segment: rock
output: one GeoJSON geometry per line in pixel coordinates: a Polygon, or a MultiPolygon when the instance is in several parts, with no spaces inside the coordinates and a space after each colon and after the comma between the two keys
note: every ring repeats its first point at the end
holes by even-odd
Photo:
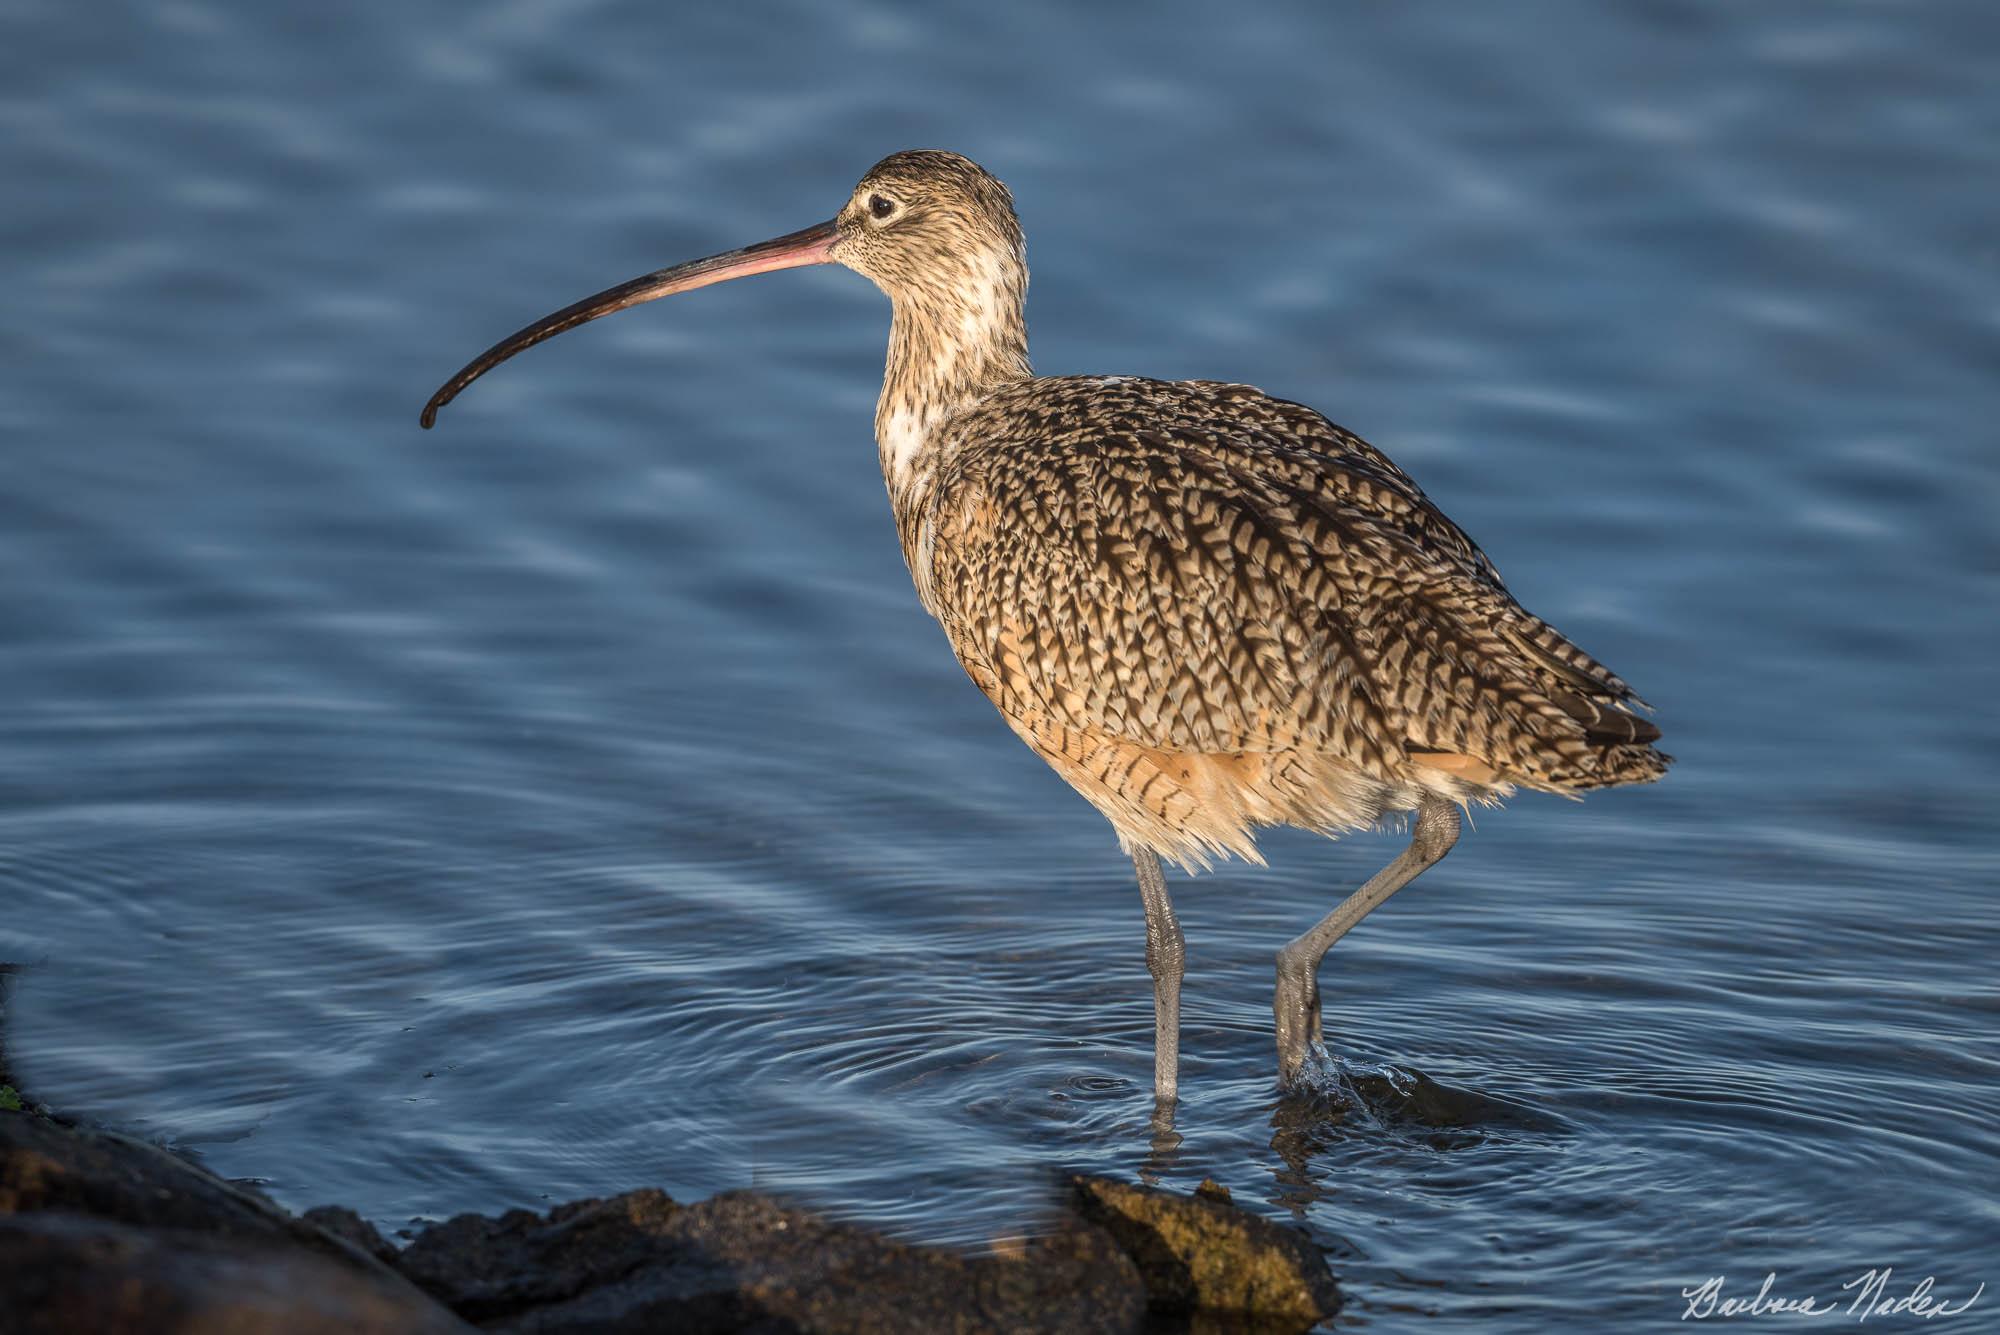
{"type": "Polygon", "coordinates": [[[306,1211],[298,1217],[305,1223],[394,1269],[399,1259],[399,1249],[387,1240],[375,1227],[352,1210],[342,1206],[319,1206],[306,1211]]]}
{"type": "Polygon", "coordinates": [[[467,1213],[423,1230],[401,1254],[396,1263],[408,1278],[470,1321],[488,1321],[563,1302],[623,1277],[669,1252],[669,1222],[681,1209],[665,1193],[646,1188],[606,1200],[586,1199],[558,1206],[545,1217],[521,1209],[493,1218],[467,1213]]]}
{"type": "Polygon", "coordinates": [[[406,1284],[365,1272],[290,1244],[180,1229],[148,1229],[60,1211],[40,1211],[0,1218],[0,1307],[6,1314],[5,1328],[16,1335],[155,1335],[159,1332],[226,1332],[230,1335],[464,1335],[472,1329],[406,1284]]]}
{"type": "Polygon", "coordinates": [[[82,1129],[28,1113],[0,1113],[0,1217],[38,1211],[65,1211],[134,1225],[189,1229],[227,1238],[289,1242],[390,1279],[395,1275],[376,1258],[292,1216],[265,1198],[230,1183],[149,1143],[111,1132],[82,1129]]]}
{"type": "Polygon", "coordinates": [[[114,1133],[81,1129],[25,1112],[0,1113],[0,1321],[9,1331],[227,1331],[234,1335],[289,1331],[429,1332],[467,1329],[366,1247],[339,1237],[150,1144],[114,1133]]]}
{"type": "Polygon", "coordinates": [[[400,1253],[354,1211],[325,1206],[297,1219],[263,1198],[142,1141],[18,1112],[0,1112],[0,1325],[32,1335],[69,1330],[400,1335],[469,1330],[570,1335],[669,1330],[697,1335],[963,1335],[1138,1331],[1166,1316],[1181,1330],[1273,1333],[1303,1330],[1337,1311],[1339,1294],[1318,1252],[1302,1234],[1238,1209],[1212,1181],[1185,1197],[1087,1176],[1070,1179],[1072,1205],[1039,1236],[1005,1239],[989,1256],[911,1245],[746,1191],[683,1206],[654,1189],[491,1218],[467,1214],[427,1229],[400,1253]]]}
{"type": "Polygon", "coordinates": [[[1069,1220],[1049,1236],[1026,1241],[1012,1258],[978,1257],[900,1243],[866,1229],[835,1223],[752,1192],[728,1193],[684,1207],[655,1192],[636,1192],[607,1200],[578,1202],[541,1217],[519,1210],[496,1220],[464,1215],[420,1234],[403,1255],[404,1272],[440,1300],[491,1330],[514,1332],[762,1332],[975,1335],[985,1332],[1116,1332],[1141,1330],[1146,1300],[1133,1264],[1102,1230],[1069,1220]]]}
{"type": "Polygon", "coordinates": [[[1078,1174],[1070,1179],[1077,1209],[1083,1217],[1104,1227],[1138,1266],[1153,1311],[1167,1313],[1235,1313],[1255,1317],[1270,1327],[1303,1330],[1338,1313],[1340,1294],[1318,1248],[1302,1232],[1270,1222],[1228,1203],[1226,1190],[1206,1184],[1191,1197],[1078,1174]]]}

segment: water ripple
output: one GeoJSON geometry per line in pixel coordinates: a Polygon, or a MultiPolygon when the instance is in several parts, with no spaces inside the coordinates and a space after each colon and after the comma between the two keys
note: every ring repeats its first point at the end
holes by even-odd
{"type": "Polygon", "coordinates": [[[1,218],[6,653],[0,656],[0,959],[13,960],[8,1066],[40,1098],[184,1145],[296,1206],[339,1199],[386,1225],[656,1184],[685,1197],[749,1183],[970,1247],[1043,1226],[1059,1167],[1229,1187],[1329,1248],[1363,1326],[1598,1331],[1677,1311],[1678,1289],[1712,1274],[1777,1271],[1806,1289],[1891,1260],[1969,1292],[1995,1236],[1994,811],[1992,461],[2000,269],[1989,237],[2000,154],[1988,8],[1536,7],[1531,11],[1168,7],[1146,20],[1039,5],[686,10],[528,2],[445,16],[371,2],[323,15],[222,3],[84,10],[30,1],[0,18],[0,173],[17,188],[1,218]],[[498,333],[614,280],[821,218],[878,154],[920,142],[965,148],[1010,180],[1033,238],[1038,366],[1245,379],[1314,404],[1389,448],[1489,550],[1519,594],[1651,695],[1682,763],[1661,789],[1482,813],[1458,853],[1338,947],[1323,980],[1337,1076],[1319,1099],[1273,1094],[1270,952],[1391,855],[1393,839],[1271,838],[1274,865],[1175,884],[1190,948],[1182,1106],[1172,1135],[1150,1119],[1151,1027],[1139,905],[1109,832],[991,716],[908,591],[868,437],[887,311],[864,282],[829,270],[771,278],[591,326],[509,365],[425,436],[412,419],[429,387],[498,333]]]}

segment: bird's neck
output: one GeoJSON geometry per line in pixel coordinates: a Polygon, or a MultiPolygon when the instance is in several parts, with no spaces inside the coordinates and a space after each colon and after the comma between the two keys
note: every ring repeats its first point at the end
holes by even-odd
{"type": "Polygon", "coordinates": [[[1031,377],[1024,316],[1025,266],[1017,260],[972,257],[949,288],[893,295],[894,313],[883,386],[875,423],[883,474],[899,515],[925,491],[944,446],[942,426],[948,419],[999,388],[1031,377]]]}

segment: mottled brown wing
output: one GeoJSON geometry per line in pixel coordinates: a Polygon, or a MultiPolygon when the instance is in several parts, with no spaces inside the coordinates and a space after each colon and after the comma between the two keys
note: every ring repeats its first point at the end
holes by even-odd
{"type": "Polygon", "coordinates": [[[1169,751],[1203,753],[1300,750],[1329,754],[1386,779],[1399,774],[1413,749],[1467,754],[1529,783],[1571,784],[1603,762],[1600,714],[1652,727],[1610,707],[1624,684],[1540,646],[1546,634],[1591,668],[1597,666],[1513,603],[1479,550],[1379,453],[1346,435],[1306,443],[1290,406],[1233,386],[1091,381],[1087,395],[1041,380],[1037,430],[1021,432],[1022,405],[995,404],[959,424],[963,446],[939,473],[929,507],[933,536],[925,558],[931,598],[960,656],[1012,718],[1043,718],[1169,751]]]}
{"type": "Polygon", "coordinates": [[[1417,537],[1431,555],[1454,558],[1461,573],[1490,588],[1506,604],[1508,635],[1521,653],[1582,698],[1577,703],[1594,717],[1601,717],[1608,738],[1642,742],[1660,735],[1653,726],[1620,710],[1599,706],[1645,705],[1625,681],[1512,600],[1489,558],[1380,450],[1305,405],[1270,397],[1250,386],[1217,382],[1190,382],[1222,404],[1233,417],[1256,424],[1258,430],[1290,447],[1295,452],[1266,457],[1264,463],[1289,485],[1320,494],[1329,494],[1417,537]]]}
{"type": "Polygon", "coordinates": [[[1308,491],[1323,491],[1420,537],[1432,551],[1453,556],[1499,583],[1499,575],[1484,553],[1435,505],[1406,473],[1379,449],[1306,405],[1272,397],[1250,385],[1201,381],[1187,383],[1213,401],[1217,411],[1252,428],[1256,433],[1302,457],[1268,459],[1274,470],[1295,485],[1303,483],[1308,491]]]}
{"type": "Polygon", "coordinates": [[[1249,498],[1229,479],[1205,470],[1163,437],[1142,435],[1048,445],[1006,440],[965,454],[940,478],[932,572],[933,596],[959,655],[990,669],[1002,711],[1017,718],[1048,714],[1061,723],[1171,751],[1210,754],[1324,746],[1392,765],[1387,723],[1365,689],[1365,665],[1337,619],[1312,599],[1313,569],[1300,561],[1298,543],[1270,513],[1275,497],[1249,498]]]}

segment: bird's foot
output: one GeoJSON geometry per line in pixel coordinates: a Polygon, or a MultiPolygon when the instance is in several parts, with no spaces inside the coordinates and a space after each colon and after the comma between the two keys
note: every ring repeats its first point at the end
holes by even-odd
{"type": "Polygon", "coordinates": [[[1325,1094],[1339,1092],[1344,1082],[1342,1066],[1338,1059],[1332,1056],[1321,1042],[1315,1040],[1307,1043],[1295,1062],[1288,1065],[1282,1062],[1279,1075],[1279,1089],[1285,1093],[1325,1094]]]}
{"type": "Polygon", "coordinates": [[[1326,1064],[1327,1057],[1323,1046],[1319,991],[1315,969],[1298,965],[1281,953],[1277,964],[1277,979],[1273,1005],[1281,1087],[1290,1088],[1296,1086],[1309,1066],[1326,1064]]]}

